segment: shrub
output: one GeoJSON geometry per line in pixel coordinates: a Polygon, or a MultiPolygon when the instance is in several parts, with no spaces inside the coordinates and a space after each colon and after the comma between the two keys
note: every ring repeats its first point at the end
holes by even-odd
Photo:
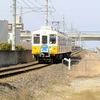
{"type": "MultiPolygon", "coordinates": [[[[12,49],[12,44],[7,42],[1,42],[0,45],[0,50],[7,50],[5,51],[10,50],[12,49]]],[[[15,50],[24,50],[26,49],[22,46],[17,44],[15,48],[17,49],[15,50]]]]}
{"type": "Polygon", "coordinates": [[[6,42],[1,42],[0,45],[0,50],[11,50],[11,44],[10,44],[6,42]]]}
{"type": "Polygon", "coordinates": [[[24,50],[26,49],[22,46],[18,44],[16,46],[16,50],[24,50]]]}

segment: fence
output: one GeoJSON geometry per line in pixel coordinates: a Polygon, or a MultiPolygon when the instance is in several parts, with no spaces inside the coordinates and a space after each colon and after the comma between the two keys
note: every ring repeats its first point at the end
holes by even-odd
{"type": "Polygon", "coordinates": [[[24,51],[0,51],[0,67],[3,66],[7,66],[21,63],[27,63],[33,61],[33,59],[32,55],[31,50],[26,50],[24,51]]]}

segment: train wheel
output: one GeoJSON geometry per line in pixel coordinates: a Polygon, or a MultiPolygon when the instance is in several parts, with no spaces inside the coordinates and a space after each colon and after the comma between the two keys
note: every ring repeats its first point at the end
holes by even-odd
{"type": "Polygon", "coordinates": [[[51,58],[51,63],[54,64],[56,63],[56,59],[55,58],[51,58]]]}
{"type": "Polygon", "coordinates": [[[38,63],[41,64],[43,62],[39,59],[38,58],[38,63]]]}
{"type": "Polygon", "coordinates": [[[51,59],[51,63],[53,64],[53,59],[51,59]]]}

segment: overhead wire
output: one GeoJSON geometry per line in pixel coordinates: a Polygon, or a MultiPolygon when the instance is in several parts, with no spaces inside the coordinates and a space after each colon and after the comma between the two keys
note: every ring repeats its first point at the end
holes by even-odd
{"type": "MultiPolygon", "coordinates": [[[[61,21],[63,17],[63,14],[62,17],[60,13],[59,15],[59,13],[55,8],[52,2],[52,0],[50,0],[50,2],[52,6],[55,11],[54,12],[51,16],[53,16],[54,19],[55,17],[55,19],[60,21],[60,24],[62,27],[63,21],[61,21]]],[[[66,25],[66,21],[65,23],[65,27],[68,32],[70,29],[68,24],[68,20],[66,25]]]]}
{"type": "Polygon", "coordinates": [[[38,0],[34,0],[35,2],[42,6],[45,6],[43,4],[45,3],[38,0]]]}
{"type": "MultiPolygon", "coordinates": [[[[25,9],[32,9],[28,12],[34,11],[32,12],[38,12],[36,13],[43,14],[41,13],[39,12],[41,11],[36,11],[42,9],[40,8],[35,5],[34,5],[37,9],[34,8],[29,5],[23,0],[22,0],[23,2],[28,8],[25,9]]],[[[32,4],[34,3],[30,2],[30,0],[27,0],[32,4]]]]}
{"type": "Polygon", "coordinates": [[[59,16],[58,18],[59,15],[53,4],[51,0],[50,0],[51,6],[52,4],[52,9],[54,10],[53,15],[54,16],[56,20],[60,20],[59,16]]]}
{"type": "MultiPolygon", "coordinates": [[[[29,3],[35,6],[36,8],[40,8],[38,7],[34,4],[34,3],[29,0],[27,1],[31,2],[29,3]]],[[[44,6],[43,4],[42,6],[44,6]]]]}
{"type": "MultiPolygon", "coordinates": [[[[28,9],[28,11],[23,12],[22,14],[30,13],[32,16],[35,16],[37,17],[35,18],[39,17],[39,20],[43,18],[40,18],[42,17],[36,16],[37,15],[32,13],[32,12],[36,13],[37,12],[34,8],[33,10],[33,7],[32,7],[27,3],[23,0],[22,0],[23,4],[25,5],[21,8],[26,9],[28,9]],[[32,10],[29,10],[30,8],[32,10]],[[27,7],[26,8],[26,6],[27,6],[27,7]]],[[[21,6],[22,3],[18,2],[21,6]]],[[[38,14],[41,14],[42,15],[39,11],[38,14]]],[[[38,10],[39,10],[39,9],[38,8],[38,10]]]]}
{"type": "MultiPolygon", "coordinates": [[[[30,12],[32,12],[37,13],[43,15],[44,15],[45,9],[45,5],[43,1],[42,2],[38,0],[34,0],[34,2],[30,0],[24,1],[26,0],[22,0],[17,2],[22,6],[23,6],[23,10],[24,9],[26,5],[28,10],[22,14],[30,13],[31,13],[34,17],[35,16],[38,14],[34,14],[30,12]],[[37,7],[40,5],[41,5],[41,7],[37,7]],[[24,3],[21,3],[22,2],[24,3]],[[30,5],[31,5],[31,6],[30,7],[30,5]],[[34,7],[34,8],[33,9],[33,7],[34,7]],[[30,10],[29,11],[29,9],[30,9],[30,10]]],[[[53,10],[51,11],[49,10],[48,12],[50,16],[49,17],[49,22],[52,21],[56,21],[54,20],[58,21],[62,19],[57,16],[58,15],[59,15],[57,11],[52,3],[52,2],[53,1],[49,0],[50,5],[49,3],[49,9],[53,10]],[[56,14],[55,15],[55,13],[56,13],[56,14]]],[[[40,16],[38,16],[38,17],[39,17],[40,16]]],[[[40,19],[41,19],[41,18],[40,17],[40,19]]]]}
{"type": "MultiPolygon", "coordinates": [[[[27,9],[32,9],[26,12],[23,13],[25,14],[26,13],[30,13],[31,11],[36,12],[40,14],[44,15],[44,14],[40,12],[46,12],[44,11],[40,11],[38,10],[43,9],[38,7],[34,4],[34,3],[29,0],[27,1],[37,8],[39,9],[34,10],[36,9],[34,9],[30,6],[23,0],[21,1],[29,8],[27,9]]],[[[33,0],[42,6],[45,7],[44,5],[37,0],[33,0]]],[[[55,15],[51,14],[51,17],[54,19],[52,20],[56,19],[60,19],[58,18],[56,18],[55,15]]],[[[55,10],[55,8],[53,6],[52,8],[55,10]]],[[[20,3],[22,5],[19,1],[18,3],[20,3]]]]}

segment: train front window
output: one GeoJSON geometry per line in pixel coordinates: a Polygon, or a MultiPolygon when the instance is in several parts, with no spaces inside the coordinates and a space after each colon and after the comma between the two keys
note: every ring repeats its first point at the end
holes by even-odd
{"type": "Polygon", "coordinates": [[[47,44],[47,36],[42,36],[42,44],[47,44]]]}
{"type": "Polygon", "coordinates": [[[33,43],[36,44],[40,44],[40,35],[38,34],[34,34],[34,38],[33,41],[34,39],[33,43]]]}
{"type": "Polygon", "coordinates": [[[56,44],[56,35],[54,34],[50,34],[50,44],[56,44]]]}

